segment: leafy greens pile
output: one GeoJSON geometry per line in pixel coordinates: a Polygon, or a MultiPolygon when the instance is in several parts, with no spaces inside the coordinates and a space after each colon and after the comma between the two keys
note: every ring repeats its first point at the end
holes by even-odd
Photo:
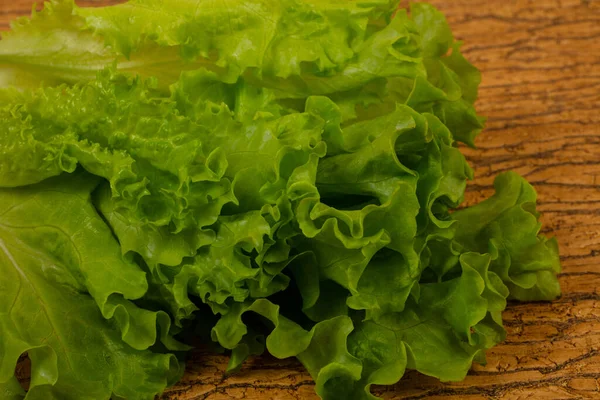
{"type": "Polygon", "coordinates": [[[181,377],[184,359],[196,337],[232,352],[228,370],[235,371],[248,356],[268,351],[276,357],[297,357],[316,380],[316,391],[323,399],[371,399],[370,385],[396,383],[408,368],[445,380],[462,380],[473,362],[485,363],[485,351],[504,339],[501,315],[507,300],[550,300],[561,294],[556,275],[560,268],[556,241],[540,236],[534,189],[516,173],[504,173],[495,180],[496,195],[476,206],[459,209],[471,171],[456,143],[472,144],[484,124],[473,108],[480,79],[479,71],[464,58],[442,14],[425,3],[398,10],[398,0],[134,0],[112,7],[79,8],[69,0],[53,0],[29,19],[18,20],[0,42],[0,394],[3,399],[151,399],[181,377]],[[31,386],[26,394],[15,377],[15,364],[24,352],[32,359],[31,386]]]}

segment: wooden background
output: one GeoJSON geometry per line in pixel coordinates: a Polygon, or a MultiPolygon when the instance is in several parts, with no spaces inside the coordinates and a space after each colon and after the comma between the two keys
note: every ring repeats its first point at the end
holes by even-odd
{"type": "MultiPolygon", "coordinates": [[[[387,399],[438,399],[442,400],[511,399],[600,399],[600,0],[430,0],[447,15],[457,38],[466,41],[465,54],[484,73],[477,110],[489,117],[487,128],[477,141],[478,150],[465,150],[476,171],[476,179],[468,188],[467,202],[473,203],[491,195],[493,177],[502,171],[512,169],[524,175],[539,192],[539,208],[543,213],[544,233],[558,236],[564,269],[560,279],[564,295],[554,303],[511,304],[504,315],[508,336],[505,342],[488,353],[489,363],[484,367],[476,365],[465,381],[443,385],[434,379],[413,372],[408,374],[394,387],[375,388],[375,392],[387,399]]],[[[236,376],[224,377],[227,357],[199,354],[189,366],[187,375],[179,385],[168,390],[163,399],[178,400],[258,399],[262,400],[315,399],[312,380],[297,362],[264,357],[252,360],[236,376]]],[[[8,20],[30,13],[32,0],[0,0],[0,29],[8,29],[8,20]]],[[[108,4],[112,1],[79,1],[81,5],[108,4]]]]}

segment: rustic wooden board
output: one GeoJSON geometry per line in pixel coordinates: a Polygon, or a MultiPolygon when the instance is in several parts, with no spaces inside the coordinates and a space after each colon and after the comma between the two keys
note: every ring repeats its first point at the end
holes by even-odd
{"type": "MultiPolygon", "coordinates": [[[[488,366],[475,366],[464,382],[445,384],[417,373],[409,373],[394,387],[376,388],[375,392],[387,399],[434,399],[449,400],[504,399],[600,399],[600,0],[430,0],[446,13],[457,37],[465,42],[466,56],[482,70],[484,76],[477,110],[489,117],[487,128],[477,141],[478,150],[465,150],[476,171],[476,180],[469,186],[467,200],[471,204],[491,195],[493,177],[502,171],[512,169],[524,175],[537,188],[546,234],[557,236],[561,245],[563,272],[560,277],[564,294],[561,299],[552,303],[511,304],[504,315],[508,336],[506,341],[488,353],[488,366]]],[[[263,357],[250,360],[239,374],[225,378],[226,356],[196,354],[182,383],[168,391],[164,398],[172,400],[269,399],[315,399],[312,380],[297,362],[263,357]]],[[[0,0],[0,29],[8,28],[8,20],[30,13],[32,0],[0,0]]],[[[87,1],[79,4],[90,5],[116,3],[116,1],[87,1]]]]}

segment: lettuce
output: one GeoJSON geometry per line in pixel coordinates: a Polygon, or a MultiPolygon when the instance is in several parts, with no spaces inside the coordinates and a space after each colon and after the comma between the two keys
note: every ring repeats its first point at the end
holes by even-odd
{"type": "Polygon", "coordinates": [[[501,314],[508,300],[551,300],[560,295],[557,241],[541,236],[534,188],[511,171],[496,177],[496,194],[476,206],[461,208],[467,182],[474,174],[460,151],[459,142],[472,146],[485,121],[473,109],[481,74],[463,56],[442,14],[427,4],[414,3],[408,13],[394,0],[349,1],[265,0],[213,2],[134,0],[112,7],[78,8],[71,0],[53,0],[29,19],[18,20],[0,42],[0,393],[10,399],[152,399],[181,376],[186,351],[199,341],[232,352],[228,370],[236,371],[247,357],[267,351],[278,358],[297,357],[315,380],[317,394],[325,399],[371,399],[370,385],[395,384],[409,368],[448,382],[463,379],[473,362],[485,363],[485,352],[505,338],[501,314]],[[24,392],[13,374],[18,358],[26,352],[32,362],[31,388],[24,392]]]}
{"type": "Polygon", "coordinates": [[[178,380],[181,365],[174,354],[155,352],[148,349],[157,342],[157,331],[164,335],[162,342],[173,350],[181,349],[169,335],[170,318],[163,311],[155,312],[137,307],[134,301],[143,296],[148,286],[144,273],[139,266],[121,255],[119,246],[108,227],[94,209],[90,200],[90,193],[100,181],[87,175],[76,174],[60,180],[48,180],[38,186],[1,190],[0,212],[2,216],[0,239],[2,274],[0,333],[2,338],[0,349],[0,379],[3,383],[13,378],[15,362],[26,351],[33,364],[31,383],[27,398],[52,399],[91,399],[108,398],[112,395],[135,399],[148,398],[178,380]]]}

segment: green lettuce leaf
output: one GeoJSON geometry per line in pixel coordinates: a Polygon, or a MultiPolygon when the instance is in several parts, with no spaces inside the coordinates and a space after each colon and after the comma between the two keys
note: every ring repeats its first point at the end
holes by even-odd
{"type": "Polygon", "coordinates": [[[183,258],[194,255],[198,248],[215,240],[214,231],[206,228],[216,223],[223,207],[229,203],[228,214],[260,209],[264,206],[276,207],[289,182],[291,190],[299,191],[304,165],[316,165],[319,156],[324,155],[324,144],[320,140],[323,120],[314,114],[290,114],[275,119],[266,114],[246,126],[222,103],[218,105],[204,99],[196,114],[186,117],[178,112],[178,101],[154,96],[151,83],[104,71],[96,81],[71,88],[60,87],[43,89],[0,111],[0,117],[8,134],[1,138],[0,186],[10,187],[34,183],[63,172],[72,172],[78,165],[110,182],[110,196],[106,192],[97,199],[99,208],[109,220],[121,242],[123,252],[136,251],[150,264],[178,265],[183,258]],[[29,161],[25,166],[22,162],[26,157],[29,161]]]}
{"type": "Polygon", "coordinates": [[[6,382],[0,382],[0,393],[4,399],[11,400],[20,400],[24,399],[26,395],[25,391],[19,382],[16,377],[13,377],[6,382]]]}
{"type": "Polygon", "coordinates": [[[153,312],[141,309],[130,301],[141,297],[148,288],[144,271],[121,256],[118,245],[108,228],[91,205],[90,192],[98,183],[97,179],[83,173],[66,179],[49,180],[41,184],[18,189],[1,189],[0,194],[0,265],[2,269],[0,323],[0,382],[7,382],[12,379],[16,362],[20,355],[27,352],[32,362],[32,381],[26,399],[89,399],[108,398],[111,394],[132,399],[149,399],[177,380],[180,373],[179,363],[173,355],[152,352],[148,347],[155,344],[159,326],[166,346],[177,344],[168,336],[171,321],[164,312],[153,312]]]}
{"type": "Polygon", "coordinates": [[[164,90],[170,82],[176,81],[182,71],[199,68],[203,64],[189,62],[181,58],[179,48],[160,48],[156,46],[145,46],[133,55],[126,57],[115,49],[107,46],[104,40],[88,27],[85,17],[77,15],[77,8],[72,0],[51,0],[45,3],[44,9],[40,12],[33,11],[31,18],[21,18],[11,23],[12,31],[2,33],[0,44],[0,87],[15,87],[21,89],[36,89],[42,85],[55,86],[64,83],[72,84],[95,79],[96,75],[108,65],[114,64],[119,70],[149,77],[159,78],[164,90]]]}
{"type": "Polygon", "coordinates": [[[508,172],[498,176],[494,183],[496,194],[489,199],[473,207],[458,211],[451,216],[457,221],[455,241],[460,249],[492,254],[495,259],[492,268],[508,286],[511,298],[527,301],[538,300],[552,300],[560,296],[560,287],[556,276],[560,271],[560,264],[556,239],[549,239],[539,234],[540,229],[539,214],[535,211],[536,193],[532,186],[515,173],[508,172]]]}
{"type": "Polygon", "coordinates": [[[164,3],[151,0],[137,0],[114,6],[98,8],[78,8],[69,0],[52,0],[42,13],[34,13],[31,20],[22,19],[14,25],[12,33],[5,35],[0,47],[1,86],[35,87],[41,83],[53,85],[58,83],[92,80],[96,71],[113,62],[122,70],[161,78],[163,84],[174,82],[181,71],[203,67],[218,73],[224,81],[233,82],[244,74],[279,88],[285,86],[302,96],[356,88],[378,76],[400,73],[409,77],[420,73],[419,59],[413,56],[417,45],[405,40],[414,34],[398,19],[386,28],[397,5],[397,0],[384,0],[350,3],[341,8],[338,0],[324,2],[255,0],[250,2],[234,0],[218,5],[207,2],[185,1],[164,3]]]}

